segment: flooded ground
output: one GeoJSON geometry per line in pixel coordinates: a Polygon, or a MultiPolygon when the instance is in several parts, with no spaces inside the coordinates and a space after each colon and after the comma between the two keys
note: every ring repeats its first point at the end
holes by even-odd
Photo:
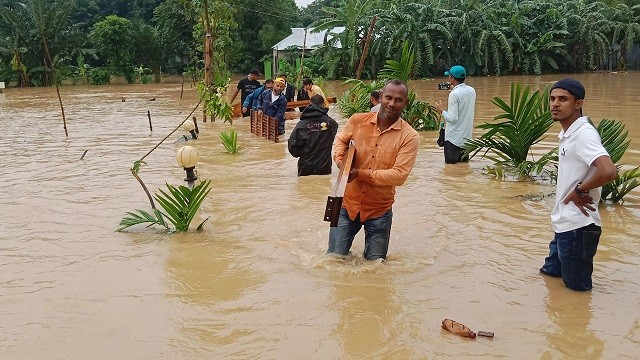
{"type": "MultiPolygon", "coordinates": [[[[483,168],[490,162],[476,157],[469,164],[445,165],[434,132],[423,132],[417,163],[406,184],[398,188],[388,262],[381,264],[362,261],[363,234],[354,241],[354,256],[345,261],[325,256],[329,225],[321,220],[331,185],[331,176],[296,177],[296,160],[286,151],[286,143],[272,143],[250,134],[247,119],[234,121],[243,150],[237,155],[226,154],[217,134],[232,127],[220,122],[200,123],[200,138],[189,142],[201,154],[197,169],[200,179],[211,179],[213,188],[194,223],[210,218],[202,232],[171,235],[152,229],[138,228],[122,233],[113,232],[126,211],[150,208],[146,196],[128,169],[180,123],[198,102],[194,89],[187,86],[182,100],[180,84],[156,85],[66,86],[61,88],[70,136],[65,138],[54,88],[6,89],[0,96],[2,135],[0,214],[0,359],[455,359],[636,359],[640,350],[640,221],[640,191],[634,190],[623,205],[601,205],[604,230],[595,260],[594,291],[580,294],[563,288],[561,280],[544,278],[537,273],[552,237],[549,216],[553,203],[553,184],[493,180],[483,168]],[[439,329],[442,318],[453,318],[476,330],[494,331],[495,339],[463,339],[439,329]],[[152,115],[153,133],[149,129],[147,111],[152,115]]],[[[622,162],[640,166],[640,73],[574,75],[586,85],[585,113],[598,123],[603,117],[624,120],[632,142],[622,162]]],[[[140,175],[150,189],[183,184],[184,172],[175,162],[178,132],[145,159],[140,175]]],[[[516,80],[539,87],[560,76],[469,78],[467,82],[478,90],[476,124],[489,121],[499,112],[490,100],[495,96],[508,98],[510,82],[516,80]]],[[[445,78],[411,82],[420,99],[431,102],[447,95],[435,85],[445,78]]],[[[540,146],[547,149],[556,145],[557,123],[540,146]]],[[[327,95],[340,94],[344,86],[337,82],[325,84],[327,95]]],[[[345,120],[334,107],[330,112],[342,126],[345,120]]],[[[288,121],[286,138],[296,122],[288,121]]]]}

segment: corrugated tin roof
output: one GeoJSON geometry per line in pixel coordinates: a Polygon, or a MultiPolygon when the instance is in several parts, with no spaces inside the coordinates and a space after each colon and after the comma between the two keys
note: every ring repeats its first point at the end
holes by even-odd
{"type": "MultiPolygon", "coordinates": [[[[313,49],[323,44],[325,36],[326,30],[321,31],[316,33],[312,32],[312,29],[307,29],[306,42],[305,41],[305,28],[291,28],[292,34],[271,47],[276,50],[283,50],[294,45],[299,49],[305,48],[306,49],[313,49]]],[[[331,33],[341,33],[346,28],[342,27],[337,27],[332,29],[331,33]]],[[[327,36],[330,40],[331,35],[327,36]]]]}

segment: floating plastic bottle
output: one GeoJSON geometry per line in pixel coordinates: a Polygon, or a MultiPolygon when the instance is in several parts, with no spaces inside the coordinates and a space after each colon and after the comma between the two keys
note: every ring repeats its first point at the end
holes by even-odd
{"type": "Polygon", "coordinates": [[[463,324],[450,319],[444,319],[441,326],[443,329],[460,336],[464,337],[475,338],[477,334],[463,324]]]}

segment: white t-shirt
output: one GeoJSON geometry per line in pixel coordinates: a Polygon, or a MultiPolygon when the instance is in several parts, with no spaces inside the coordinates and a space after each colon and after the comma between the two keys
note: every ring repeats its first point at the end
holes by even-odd
{"type": "Polygon", "coordinates": [[[276,93],[272,91],[271,94],[271,103],[275,102],[280,96],[280,94],[274,94],[276,93]]]}
{"type": "Polygon", "coordinates": [[[370,110],[370,112],[379,112],[381,108],[381,103],[376,104],[378,105],[373,106],[370,110]]]}
{"type": "Polygon", "coordinates": [[[574,191],[576,184],[589,178],[597,170],[593,163],[600,156],[609,156],[602,144],[601,139],[597,131],[584,116],[577,119],[567,130],[559,132],[558,165],[558,172],[556,192],[556,202],[551,214],[553,232],[559,233],[577,229],[592,224],[601,226],[601,219],[597,208],[601,195],[601,187],[589,190],[589,194],[593,199],[596,211],[587,210],[589,216],[585,216],[573,202],[563,205],[563,200],[569,193],[574,191]]]}

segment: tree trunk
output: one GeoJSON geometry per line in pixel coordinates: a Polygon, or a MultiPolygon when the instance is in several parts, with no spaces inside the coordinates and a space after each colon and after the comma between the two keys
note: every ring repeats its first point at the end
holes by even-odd
{"type": "Polygon", "coordinates": [[[363,47],[363,51],[356,73],[356,79],[360,79],[361,74],[367,54],[370,41],[375,24],[377,20],[377,16],[374,15],[367,34],[363,47]]]}

